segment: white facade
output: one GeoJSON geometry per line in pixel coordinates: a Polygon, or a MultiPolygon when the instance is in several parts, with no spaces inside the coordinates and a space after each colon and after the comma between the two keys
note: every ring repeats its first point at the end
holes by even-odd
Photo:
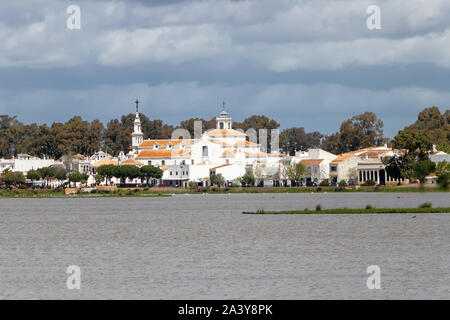
{"type": "MultiPolygon", "coordinates": [[[[260,163],[270,167],[278,167],[280,154],[268,154],[261,151],[261,144],[249,141],[246,133],[232,129],[232,119],[224,109],[216,119],[216,129],[209,130],[196,139],[152,139],[144,140],[137,146],[134,158],[146,164],[157,166],[164,170],[163,180],[174,180],[183,181],[187,178],[176,174],[184,171],[181,167],[190,166],[188,181],[203,182],[210,174],[209,169],[225,165],[233,165],[226,169],[222,169],[225,180],[232,181],[245,174],[245,168],[260,163]],[[176,171],[173,166],[178,166],[176,171]]],[[[141,130],[135,127],[132,138],[141,130]]],[[[137,122],[140,123],[138,114],[136,114],[137,122]]]]}
{"type": "Polygon", "coordinates": [[[17,172],[21,172],[26,175],[27,171],[39,169],[44,167],[48,167],[54,165],[62,165],[62,162],[59,162],[52,159],[43,159],[33,158],[25,159],[0,159],[0,173],[6,169],[17,172]]]}

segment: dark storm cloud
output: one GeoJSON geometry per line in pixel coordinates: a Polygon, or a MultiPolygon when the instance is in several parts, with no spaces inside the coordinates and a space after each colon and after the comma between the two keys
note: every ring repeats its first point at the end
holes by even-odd
{"type": "Polygon", "coordinates": [[[99,118],[104,121],[131,111],[133,98],[140,97],[148,114],[174,124],[191,116],[209,118],[215,115],[222,100],[226,100],[233,117],[239,120],[252,114],[266,114],[278,120],[284,126],[304,126],[308,129],[330,132],[338,129],[340,122],[357,113],[373,111],[385,121],[387,134],[392,135],[401,127],[413,121],[419,111],[426,106],[437,105],[443,109],[448,107],[450,75],[450,2],[442,0],[425,3],[419,0],[377,1],[382,10],[382,30],[371,31],[366,28],[366,7],[374,1],[289,0],[229,1],[145,1],[141,0],[123,1],[83,0],[76,1],[30,0],[22,2],[0,3],[0,113],[18,114],[20,120],[44,122],[65,121],[76,113],[90,119],[99,118]],[[65,26],[67,17],[66,8],[71,3],[81,7],[82,30],[70,31],[65,26]]]}

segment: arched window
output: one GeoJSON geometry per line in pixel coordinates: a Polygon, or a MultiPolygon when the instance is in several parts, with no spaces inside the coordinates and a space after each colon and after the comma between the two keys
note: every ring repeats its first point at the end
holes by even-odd
{"type": "Polygon", "coordinates": [[[208,148],[207,146],[203,146],[202,149],[202,156],[204,157],[208,157],[208,148]]]}
{"type": "Polygon", "coordinates": [[[224,124],[225,123],[221,122],[220,121],[219,126],[220,129],[224,129],[224,124]]]}

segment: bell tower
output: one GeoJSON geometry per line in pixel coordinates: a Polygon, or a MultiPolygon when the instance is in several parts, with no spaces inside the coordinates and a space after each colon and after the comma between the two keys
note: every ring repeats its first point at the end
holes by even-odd
{"type": "Polygon", "coordinates": [[[232,119],[229,115],[225,110],[225,102],[223,102],[222,107],[222,111],[218,117],[216,117],[216,129],[222,130],[223,129],[232,129],[232,119]]]}
{"type": "Polygon", "coordinates": [[[143,141],[143,135],[141,127],[141,122],[140,120],[138,106],[139,108],[139,102],[136,98],[135,104],[136,102],[136,116],[134,122],[134,129],[132,135],[132,147],[136,152],[139,146],[143,141]]]}

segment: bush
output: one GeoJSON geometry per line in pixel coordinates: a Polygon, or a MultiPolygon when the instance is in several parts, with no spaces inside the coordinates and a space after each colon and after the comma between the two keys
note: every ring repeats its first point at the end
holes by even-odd
{"type": "Polygon", "coordinates": [[[424,202],[426,203],[422,203],[419,207],[420,208],[432,208],[432,204],[429,202],[424,202]]]}
{"type": "Polygon", "coordinates": [[[367,210],[373,209],[372,205],[368,204],[367,204],[365,208],[367,210]]]}
{"type": "Polygon", "coordinates": [[[316,207],[316,211],[321,211],[322,209],[320,204],[317,204],[316,207]]]}
{"type": "Polygon", "coordinates": [[[346,187],[348,185],[346,181],[345,180],[341,180],[339,183],[339,187],[346,187]]]}
{"type": "Polygon", "coordinates": [[[188,186],[190,189],[196,189],[197,187],[197,183],[194,181],[189,181],[188,186]]]}
{"type": "Polygon", "coordinates": [[[256,209],[256,214],[264,214],[265,212],[265,210],[263,209],[258,209],[257,211],[256,209]]]}
{"type": "Polygon", "coordinates": [[[447,161],[442,161],[437,164],[435,172],[438,178],[437,183],[438,181],[438,183],[442,189],[447,190],[449,186],[450,176],[450,163],[445,162],[447,161]]]}
{"type": "Polygon", "coordinates": [[[329,186],[329,182],[326,180],[322,180],[324,181],[320,182],[319,186],[329,186]]]}
{"type": "Polygon", "coordinates": [[[421,183],[425,183],[425,177],[436,169],[436,164],[430,160],[423,160],[416,162],[413,167],[413,173],[415,177],[419,179],[421,183]]]}
{"type": "Polygon", "coordinates": [[[368,180],[366,181],[361,185],[366,186],[375,186],[376,184],[376,182],[372,180],[368,180]]]}

